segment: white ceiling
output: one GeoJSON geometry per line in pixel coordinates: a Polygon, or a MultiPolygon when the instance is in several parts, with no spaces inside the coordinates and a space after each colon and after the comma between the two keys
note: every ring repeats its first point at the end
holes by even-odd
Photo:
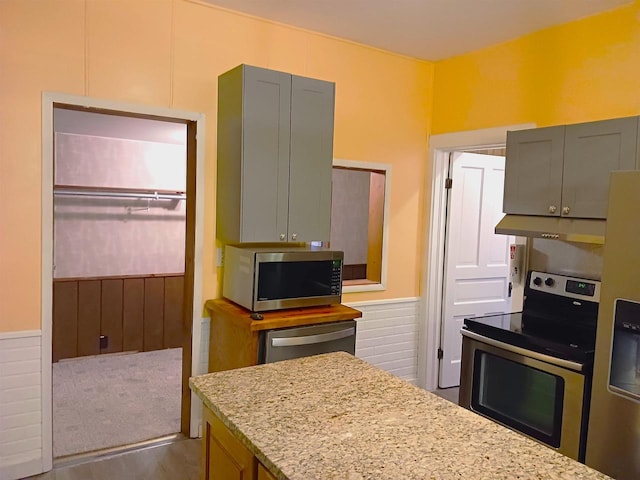
{"type": "Polygon", "coordinates": [[[420,59],[435,61],[503,42],[551,26],[599,13],[623,5],[632,3],[632,0],[204,0],[211,4],[289,25],[334,36],[420,59]]]}

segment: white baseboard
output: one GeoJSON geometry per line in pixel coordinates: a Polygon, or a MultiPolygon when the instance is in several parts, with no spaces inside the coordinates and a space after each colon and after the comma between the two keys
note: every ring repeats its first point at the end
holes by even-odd
{"type": "Polygon", "coordinates": [[[6,463],[0,464],[0,478],[4,480],[16,480],[21,479],[42,473],[43,471],[41,454],[39,454],[34,458],[28,455],[21,455],[13,457],[3,457],[2,461],[6,463]]]}

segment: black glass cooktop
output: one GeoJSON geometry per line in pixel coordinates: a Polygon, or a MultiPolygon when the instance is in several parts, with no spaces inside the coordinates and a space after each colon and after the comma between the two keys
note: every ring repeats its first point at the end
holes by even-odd
{"type": "Polygon", "coordinates": [[[592,364],[594,355],[599,293],[599,282],[537,272],[530,272],[527,278],[523,311],[514,313],[488,315],[464,319],[464,329],[498,341],[547,355],[584,364],[587,369],[592,364]],[[579,292],[573,286],[578,284],[582,287],[579,292]]]}
{"type": "Polygon", "coordinates": [[[595,331],[577,331],[573,328],[546,322],[541,322],[523,312],[493,315],[481,317],[469,318],[464,320],[464,328],[468,330],[496,340],[540,353],[585,364],[593,362],[593,358],[595,346],[595,331]]]}

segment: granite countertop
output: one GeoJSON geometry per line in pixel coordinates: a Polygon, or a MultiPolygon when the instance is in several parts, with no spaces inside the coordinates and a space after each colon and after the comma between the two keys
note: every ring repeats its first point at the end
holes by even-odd
{"type": "Polygon", "coordinates": [[[203,401],[276,477],[283,480],[445,479],[604,479],[608,477],[551,449],[379,369],[347,353],[339,352],[209,374],[191,378],[190,387],[203,401]]]}

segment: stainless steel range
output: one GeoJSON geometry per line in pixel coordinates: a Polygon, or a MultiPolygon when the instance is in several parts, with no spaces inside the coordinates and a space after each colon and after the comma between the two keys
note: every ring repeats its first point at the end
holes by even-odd
{"type": "Polygon", "coordinates": [[[592,280],[542,272],[530,271],[527,276],[523,308],[521,312],[464,319],[460,395],[460,405],[535,439],[579,461],[584,461],[600,290],[600,282],[592,280]]]}

